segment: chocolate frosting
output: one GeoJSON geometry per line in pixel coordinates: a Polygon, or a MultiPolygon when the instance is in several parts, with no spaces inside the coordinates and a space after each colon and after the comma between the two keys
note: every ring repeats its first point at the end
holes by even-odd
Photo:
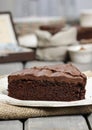
{"type": "Polygon", "coordinates": [[[71,64],[59,64],[57,65],[52,65],[46,66],[36,67],[25,69],[21,71],[11,74],[11,75],[15,75],[13,76],[18,75],[16,76],[21,75],[32,75],[38,77],[43,76],[52,77],[63,76],[61,75],[66,76],[71,76],[78,77],[76,76],[80,77],[78,76],[83,77],[85,77],[85,75],[79,71],[76,67],[71,64]]]}
{"type": "Polygon", "coordinates": [[[39,67],[35,67],[28,69],[15,73],[12,74],[8,76],[8,90],[9,94],[8,95],[14,98],[15,98],[23,100],[40,100],[59,101],[71,101],[83,99],[85,98],[85,92],[86,76],[79,71],[76,67],[71,64],[60,64],[56,65],[52,65],[39,67]]]}

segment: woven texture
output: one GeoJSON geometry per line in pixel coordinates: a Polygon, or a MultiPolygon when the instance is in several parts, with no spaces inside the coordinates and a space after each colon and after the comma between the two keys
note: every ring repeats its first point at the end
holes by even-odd
{"type": "Polygon", "coordinates": [[[83,106],[79,107],[81,106],[73,107],[68,107],[52,108],[40,108],[24,107],[20,107],[7,104],[1,103],[0,101],[0,119],[22,119],[34,117],[50,116],[64,115],[77,114],[88,114],[92,112],[92,105],[88,106],[83,106]]]}

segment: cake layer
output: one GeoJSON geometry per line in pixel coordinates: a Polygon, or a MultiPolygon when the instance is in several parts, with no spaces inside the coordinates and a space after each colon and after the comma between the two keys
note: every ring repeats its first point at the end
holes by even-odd
{"type": "Polygon", "coordinates": [[[59,65],[53,65],[41,67],[36,67],[28,69],[9,75],[8,80],[9,83],[8,88],[8,95],[14,98],[20,99],[23,100],[39,100],[56,101],[71,101],[80,100],[85,98],[85,92],[86,76],[80,72],[77,68],[70,64],[63,65],[61,64],[59,65]]]}
{"type": "Polygon", "coordinates": [[[49,32],[53,35],[59,32],[60,30],[61,32],[61,30],[64,26],[61,25],[63,24],[59,25],[44,25],[40,26],[40,30],[48,31],[49,32]]]}
{"type": "Polygon", "coordinates": [[[92,39],[92,27],[78,27],[77,40],[88,39],[92,39]]]}

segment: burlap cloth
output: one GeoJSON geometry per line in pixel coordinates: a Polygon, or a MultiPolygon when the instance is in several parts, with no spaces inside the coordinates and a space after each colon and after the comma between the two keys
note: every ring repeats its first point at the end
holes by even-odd
{"type": "Polygon", "coordinates": [[[22,119],[34,117],[50,116],[64,115],[81,114],[88,114],[92,112],[92,105],[88,106],[84,106],[70,107],[62,107],[56,108],[58,107],[54,108],[48,108],[50,107],[46,108],[43,108],[39,107],[41,108],[34,107],[36,108],[28,107],[20,107],[7,104],[3,103],[0,102],[0,119],[22,119]]]}

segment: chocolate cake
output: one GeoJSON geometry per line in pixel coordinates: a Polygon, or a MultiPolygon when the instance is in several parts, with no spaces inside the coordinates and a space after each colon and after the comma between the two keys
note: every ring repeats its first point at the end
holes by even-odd
{"type": "Polygon", "coordinates": [[[23,70],[19,72],[14,73],[8,76],[8,94],[9,96],[17,99],[26,100],[37,100],[56,101],[73,101],[80,100],[85,98],[85,92],[86,76],[82,73],[74,66],[71,64],[61,64],[57,65],[52,65],[40,67],[35,67],[23,70]]]}
{"type": "Polygon", "coordinates": [[[77,40],[79,40],[79,41],[84,39],[88,39],[86,40],[91,39],[92,39],[92,27],[78,27],[77,40]]]}
{"type": "Polygon", "coordinates": [[[53,35],[59,32],[59,30],[60,32],[63,27],[64,27],[61,23],[61,25],[42,25],[38,28],[41,30],[47,31],[51,33],[53,35]]]}

